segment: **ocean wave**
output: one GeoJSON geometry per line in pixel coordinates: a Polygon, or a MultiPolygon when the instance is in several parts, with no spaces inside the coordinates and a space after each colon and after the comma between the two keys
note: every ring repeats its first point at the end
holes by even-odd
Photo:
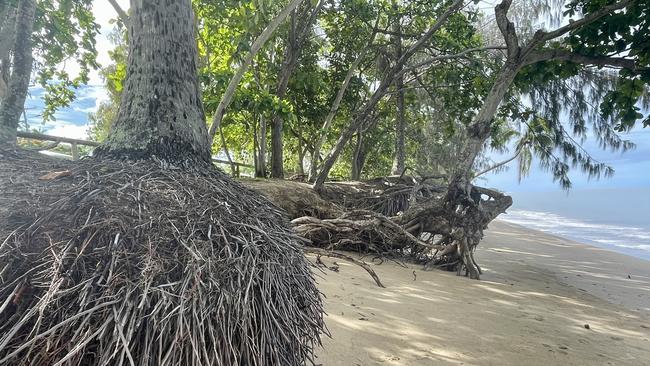
{"type": "Polygon", "coordinates": [[[566,237],[575,240],[623,253],[650,259],[650,228],[643,228],[635,226],[617,225],[565,217],[554,213],[515,209],[500,217],[504,221],[566,237]]]}

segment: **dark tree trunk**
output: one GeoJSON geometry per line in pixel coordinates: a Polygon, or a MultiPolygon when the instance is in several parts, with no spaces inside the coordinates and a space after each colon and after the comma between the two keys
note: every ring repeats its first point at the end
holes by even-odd
{"type": "Polygon", "coordinates": [[[193,11],[189,0],[175,1],[132,0],[129,24],[129,53],[126,82],[118,115],[104,144],[95,151],[97,156],[129,157],[134,158],[154,156],[167,161],[210,161],[211,155],[197,73],[198,55],[194,31],[193,11]]]}
{"type": "MultiPolygon", "coordinates": [[[[291,24],[285,52],[276,89],[276,94],[279,99],[283,100],[287,92],[289,80],[297,64],[297,59],[299,51],[296,41],[296,11],[294,10],[291,17],[291,24]]],[[[283,155],[283,120],[281,116],[275,115],[272,121],[271,148],[271,177],[276,178],[284,178],[283,155]]]]}
{"type": "Polygon", "coordinates": [[[351,176],[351,180],[360,180],[365,160],[366,153],[364,147],[363,135],[363,131],[360,129],[357,133],[356,143],[352,159],[351,176]]]}
{"type": "MultiPolygon", "coordinates": [[[[23,110],[29,84],[33,61],[32,52],[32,43],[31,39],[34,22],[36,4],[36,0],[21,0],[18,6],[15,23],[15,36],[13,62],[13,70],[9,80],[7,94],[0,105],[0,144],[15,144],[18,125],[23,110]]],[[[6,60],[2,60],[4,69],[6,60]]]]}
{"type": "MultiPolygon", "coordinates": [[[[400,69],[395,81],[395,87],[397,92],[396,99],[396,122],[395,147],[392,170],[392,174],[399,175],[404,171],[405,167],[405,109],[404,76],[400,69]]],[[[397,5],[397,1],[393,0],[393,10],[395,13],[395,18],[393,21],[393,41],[395,49],[395,58],[396,62],[401,59],[402,55],[401,17],[399,15],[399,9],[397,5]]]]}

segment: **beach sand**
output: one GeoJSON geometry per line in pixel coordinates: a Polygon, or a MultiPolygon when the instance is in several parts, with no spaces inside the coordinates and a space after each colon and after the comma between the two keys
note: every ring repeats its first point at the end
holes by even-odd
{"type": "Polygon", "coordinates": [[[485,271],[480,282],[443,271],[424,272],[419,265],[404,267],[392,262],[372,266],[387,288],[378,288],[362,268],[340,260],[322,259],[327,265],[339,265],[339,272],[329,271],[319,275],[319,287],[326,297],[327,324],[332,337],[324,340],[315,363],[325,365],[573,365],[617,365],[650,366],[650,262],[637,259],[502,222],[496,221],[490,227],[475,256],[485,271]]]}

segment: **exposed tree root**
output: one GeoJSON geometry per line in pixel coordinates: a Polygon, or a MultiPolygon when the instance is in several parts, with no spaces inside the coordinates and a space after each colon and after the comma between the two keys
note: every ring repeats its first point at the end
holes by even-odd
{"type": "Polygon", "coordinates": [[[318,248],[306,247],[302,249],[306,253],[317,254],[315,255],[342,259],[348,261],[361,267],[372,277],[376,284],[380,287],[385,288],[375,271],[371,268],[364,262],[347,255],[337,252],[325,250],[318,248]]]}
{"type": "MultiPolygon", "coordinates": [[[[289,211],[296,233],[309,240],[310,245],[329,250],[345,250],[363,253],[392,254],[409,257],[429,269],[440,268],[478,279],[482,271],[473,256],[487,225],[512,204],[511,198],[497,191],[470,185],[464,186],[461,191],[470,193],[447,192],[447,184],[434,182],[440,177],[429,177],[418,179],[406,176],[381,178],[365,182],[343,182],[326,184],[320,195],[336,207],[348,209],[336,217],[322,217],[304,216],[294,210],[289,211]]],[[[275,203],[284,208],[287,195],[305,196],[300,188],[292,187],[285,190],[277,190],[271,198],[275,203]]]]}
{"type": "Polygon", "coordinates": [[[69,170],[71,174],[41,181],[36,178],[43,175],[40,163],[12,151],[0,151],[0,187],[3,193],[0,234],[0,365],[302,365],[313,358],[313,349],[323,328],[321,298],[299,244],[279,210],[257,194],[226,177],[223,173],[205,166],[195,169],[161,168],[157,161],[128,162],[87,159],[75,164],[62,163],[55,170],[69,170]],[[34,168],[37,172],[20,175],[34,168]]]}

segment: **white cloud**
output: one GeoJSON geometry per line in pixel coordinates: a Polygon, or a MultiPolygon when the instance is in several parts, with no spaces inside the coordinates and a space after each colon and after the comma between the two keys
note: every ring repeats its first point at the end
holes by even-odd
{"type": "MultiPolygon", "coordinates": [[[[93,13],[95,17],[95,21],[102,27],[108,26],[112,27],[110,24],[111,19],[115,19],[117,17],[117,13],[111,5],[108,0],[95,0],[93,3],[93,13]]],[[[129,0],[117,0],[116,1],[124,11],[128,12],[129,6],[129,0]]]]}
{"type": "Polygon", "coordinates": [[[88,125],[76,125],[70,122],[61,120],[54,121],[48,122],[47,127],[45,131],[46,134],[60,137],[64,137],[78,139],[88,139],[88,125]]]}

